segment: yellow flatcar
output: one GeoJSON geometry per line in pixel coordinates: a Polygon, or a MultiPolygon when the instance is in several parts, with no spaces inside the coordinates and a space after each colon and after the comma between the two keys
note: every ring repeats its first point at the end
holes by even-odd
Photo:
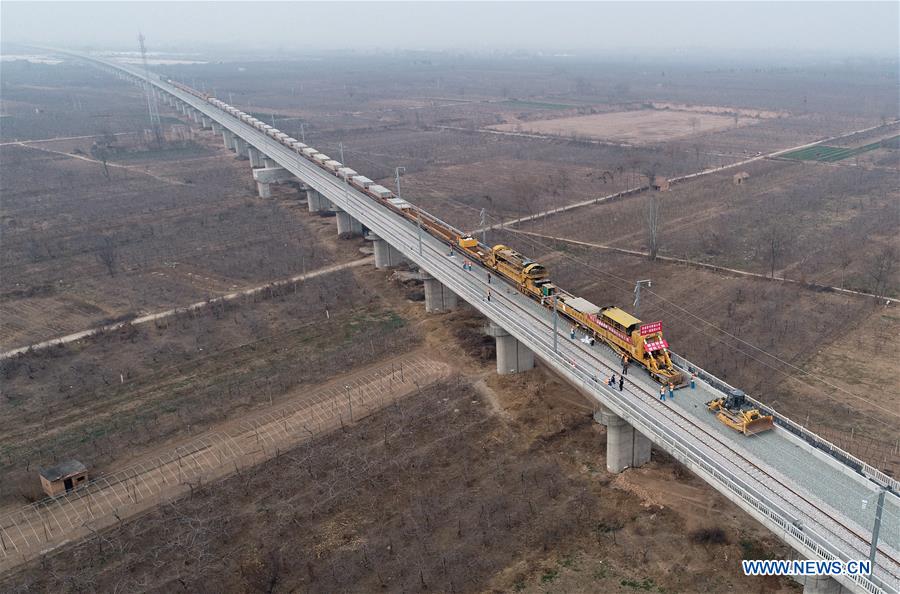
{"type": "MultiPolygon", "coordinates": [[[[676,387],[683,387],[688,383],[685,375],[674,366],[668,352],[668,343],[663,337],[661,323],[657,322],[646,324],[618,307],[599,307],[588,301],[561,290],[550,281],[548,272],[544,266],[504,245],[496,245],[482,259],[483,263],[516,285],[520,291],[539,301],[545,307],[552,309],[554,298],[559,313],[573,322],[596,339],[608,344],[619,356],[627,355],[631,361],[646,368],[652,377],[664,385],[672,384],[676,387]]],[[[466,251],[476,257],[482,254],[469,247],[466,251]]]]}

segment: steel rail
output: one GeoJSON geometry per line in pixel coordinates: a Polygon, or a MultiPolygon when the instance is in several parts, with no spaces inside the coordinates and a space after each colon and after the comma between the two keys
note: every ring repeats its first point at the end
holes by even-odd
{"type": "MultiPolygon", "coordinates": [[[[416,226],[309,162],[303,157],[228,113],[161,81],[151,81],[154,85],[217,122],[261,151],[381,236],[395,239],[391,243],[410,260],[429,271],[432,275],[490,318],[501,318],[504,329],[527,345],[543,360],[599,402],[630,423],[664,449],[693,469],[748,512],[778,533],[795,548],[824,559],[841,559],[844,552],[828,539],[806,526],[797,526],[795,517],[781,506],[786,505],[802,511],[789,497],[767,488],[781,503],[773,501],[753,486],[752,481],[767,484],[740,467],[732,470],[721,464],[715,451],[706,452],[673,429],[670,424],[651,415],[652,409],[621,397],[598,382],[585,367],[585,360],[608,367],[609,363],[564,340],[562,351],[576,355],[568,362],[561,352],[548,351],[546,335],[537,336],[533,326],[527,326],[520,320],[523,313],[546,327],[546,322],[516,302],[519,319],[501,310],[496,302],[488,306],[477,293],[477,288],[460,280],[457,269],[451,272],[441,258],[447,245],[425,232],[428,256],[416,250],[416,226]],[[397,240],[401,238],[411,242],[400,244],[397,240]],[[608,401],[601,400],[601,393],[608,401]]],[[[848,533],[865,543],[865,539],[828,512],[797,493],[778,478],[718,439],[679,412],[683,430],[706,432],[706,438],[690,435],[698,444],[711,449],[725,447],[749,462],[756,471],[768,477],[848,533]]],[[[860,591],[875,593],[897,591],[895,587],[864,576],[833,576],[839,581],[860,591]]],[[[858,553],[858,548],[811,516],[808,511],[802,513],[858,553]]],[[[120,65],[99,61],[114,69],[122,70],[147,84],[147,78],[120,65]]],[[[879,547],[880,552],[895,566],[898,562],[879,547]]],[[[647,397],[649,391],[639,388],[647,397]]]]}

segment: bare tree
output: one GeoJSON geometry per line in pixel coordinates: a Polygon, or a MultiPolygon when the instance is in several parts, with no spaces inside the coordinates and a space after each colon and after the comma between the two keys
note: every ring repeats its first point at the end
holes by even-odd
{"type": "Polygon", "coordinates": [[[657,256],[659,248],[660,205],[660,199],[661,193],[651,191],[647,193],[647,201],[645,215],[648,242],[649,260],[655,260],[657,256]]]}
{"type": "Polygon", "coordinates": [[[93,142],[90,150],[91,156],[102,163],[105,177],[108,181],[110,177],[108,166],[108,161],[113,152],[113,145],[116,140],[115,136],[108,132],[104,132],[100,138],[93,142]]]}
{"type": "Polygon", "coordinates": [[[699,166],[700,162],[700,155],[702,148],[701,144],[699,143],[694,143],[692,146],[695,156],[695,160],[698,166],[699,166]]]}
{"type": "Polygon", "coordinates": [[[554,179],[551,175],[551,183],[553,186],[551,189],[554,196],[562,195],[564,197],[568,190],[571,182],[569,176],[568,171],[564,169],[559,169],[554,179]]]}
{"type": "Polygon", "coordinates": [[[870,262],[867,272],[873,281],[873,285],[872,290],[874,294],[882,296],[886,294],[889,282],[896,265],[897,258],[895,249],[891,246],[887,246],[874,256],[870,262]]]}
{"type": "Polygon", "coordinates": [[[699,117],[695,116],[693,116],[689,118],[689,123],[692,129],[692,131],[695,135],[700,125],[700,121],[699,117]]]}
{"type": "Polygon", "coordinates": [[[644,172],[648,180],[650,188],[647,194],[647,200],[645,213],[645,217],[648,241],[649,260],[655,260],[658,254],[659,246],[660,206],[661,199],[659,192],[653,191],[652,186],[657,175],[659,167],[659,163],[654,161],[644,172]]]}
{"type": "Polygon", "coordinates": [[[774,279],[776,265],[782,254],[785,248],[786,240],[786,233],[784,228],[778,221],[773,219],[766,235],[766,241],[769,257],[770,276],[774,279]]]}
{"type": "Polygon", "coordinates": [[[105,266],[110,277],[115,276],[117,270],[118,256],[118,248],[113,238],[109,236],[105,236],[96,254],[98,261],[105,266]]]}
{"type": "Polygon", "coordinates": [[[837,237],[836,242],[838,264],[841,270],[840,284],[840,288],[844,289],[845,278],[847,269],[853,262],[852,252],[853,242],[849,234],[843,233],[837,237]]]}
{"type": "Polygon", "coordinates": [[[541,189],[541,185],[539,181],[533,177],[515,177],[511,185],[514,199],[517,204],[513,206],[514,209],[519,204],[521,204],[527,215],[535,215],[539,208],[541,189]]]}

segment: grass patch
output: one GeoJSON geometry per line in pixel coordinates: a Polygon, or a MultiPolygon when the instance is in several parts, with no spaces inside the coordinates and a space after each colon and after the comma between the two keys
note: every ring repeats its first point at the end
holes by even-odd
{"type": "Polygon", "coordinates": [[[651,591],[657,588],[655,582],[650,578],[646,578],[639,582],[639,581],[628,579],[621,580],[620,584],[623,586],[642,591],[651,591]]]}
{"type": "Polygon", "coordinates": [[[503,105],[509,105],[515,107],[540,109],[559,110],[571,109],[577,107],[576,105],[571,105],[552,103],[533,101],[526,101],[515,99],[510,99],[502,102],[503,105]]]}
{"type": "Polygon", "coordinates": [[[540,579],[541,583],[544,584],[550,583],[556,579],[559,574],[558,570],[554,569],[547,569],[542,575],[540,579]]]}
{"type": "Polygon", "coordinates": [[[728,544],[728,539],[726,533],[721,528],[715,527],[710,528],[702,528],[691,532],[690,537],[692,541],[697,544],[728,544]]]}
{"type": "Polygon", "coordinates": [[[893,137],[859,147],[854,148],[827,146],[829,145],[819,145],[798,150],[783,154],[781,156],[788,159],[827,162],[835,162],[886,146],[891,147],[897,143],[900,136],[893,137]]]}
{"type": "Polygon", "coordinates": [[[744,537],[740,539],[739,544],[742,551],[742,559],[746,560],[751,559],[757,559],[762,560],[771,559],[772,555],[758,542],[752,539],[744,537]]]}

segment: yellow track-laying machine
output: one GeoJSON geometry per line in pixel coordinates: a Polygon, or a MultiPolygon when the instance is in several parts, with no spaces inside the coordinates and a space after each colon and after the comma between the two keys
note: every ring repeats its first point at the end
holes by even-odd
{"type": "Polygon", "coordinates": [[[727,426],[749,436],[769,430],[774,427],[774,417],[770,415],[764,415],[752,403],[748,402],[743,391],[739,390],[733,390],[727,396],[715,399],[707,402],[708,411],[715,412],[718,420],[727,426]]]}

